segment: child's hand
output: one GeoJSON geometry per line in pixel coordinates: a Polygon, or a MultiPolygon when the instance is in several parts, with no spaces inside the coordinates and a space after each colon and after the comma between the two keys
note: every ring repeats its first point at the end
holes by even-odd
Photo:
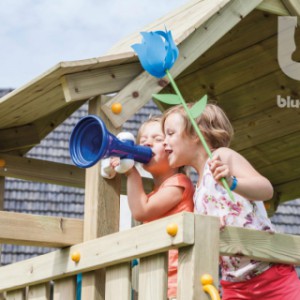
{"type": "Polygon", "coordinates": [[[231,185],[232,181],[228,165],[223,163],[220,158],[218,154],[217,156],[214,156],[208,163],[209,166],[212,174],[215,180],[220,184],[221,184],[221,179],[224,178],[225,178],[228,184],[231,185]]]}
{"type": "Polygon", "coordinates": [[[110,157],[110,165],[113,169],[114,168],[120,165],[120,158],[118,157],[110,157]]]}
{"type": "Polygon", "coordinates": [[[134,165],[134,160],[132,159],[124,158],[120,159],[119,157],[111,157],[110,160],[110,166],[118,173],[123,174],[128,172],[134,165]]]}

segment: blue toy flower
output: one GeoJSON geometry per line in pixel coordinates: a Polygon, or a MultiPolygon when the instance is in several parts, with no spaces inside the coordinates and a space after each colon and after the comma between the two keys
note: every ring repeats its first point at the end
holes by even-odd
{"type": "MultiPolygon", "coordinates": [[[[169,105],[175,105],[182,104],[193,126],[209,157],[212,158],[212,153],[206,142],[204,137],[196,124],[195,119],[200,116],[205,108],[207,101],[207,94],[203,97],[189,109],[174,80],[169,71],[175,63],[179,53],[177,46],[175,44],[170,31],[164,30],[166,31],[141,32],[143,39],[141,44],[135,44],[131,46],[137,54],[143,68],[154,77],[161,78],[167,75],[173,88],[177,95],[171,94],[157,94],[153,95],[153,98],[169,105]]],[[[231,199],[234,201],[234,197],[225,178],[222,178],[221,180],[231,199]]]]}
{"type": "Polygon", "coordinates": [[[171,69],[175,62],[178,56],[179,51],[173,40],[172,36],[171,31],[156,31],[152,32],[141,32],[143,39],[141,44],[135,44],[131,46],[137,54],[139,58],[140,62],[144,69],[154,77],[161,78],[165,76],[167,70],[171,69]]]}

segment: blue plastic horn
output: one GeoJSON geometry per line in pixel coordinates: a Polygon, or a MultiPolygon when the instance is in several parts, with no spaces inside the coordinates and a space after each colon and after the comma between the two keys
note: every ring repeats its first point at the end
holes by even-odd
{"type": "Polygon", "coordinates": [[[92,166],[98,162],[101,159],[112,156],[115,156],[123,158],[127,157],[133,159],[138,162],[146,164],[149,162],[152,157],[152,151],[149,147],[136,145],[131,141],[122,141],[108,131],[103,121],[97,115],[89,115],[82,118],[75,126],[71,134],[69,145],[71,158],[75,165],[82,168],[87,168],[92,166]]]}

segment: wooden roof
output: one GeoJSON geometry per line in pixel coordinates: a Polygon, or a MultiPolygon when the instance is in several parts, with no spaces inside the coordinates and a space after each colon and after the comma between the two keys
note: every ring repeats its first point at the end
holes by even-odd
{"type": "MultiPolygon", "coordinates": [[[[179,46],[180,56],[171,71],[187,101],[197,100],[206,93],[221,105],[227,113],[235,129],[235,137],[232,147],[248,158],[259,171],[270,179],[276,190],[275,203],[300,197],[300,157],[298,153],[300,124],[299,120],[300,108],[279,108],[276,101],[277,95],[299,99],[299,82],[289,78],[280,70],[277,60],[277,15],[300,15],[300,6],[296,0],[255,0],[249,1],[227,0],[193,0],[181,8],[158,20],[142,30],[162,30],[165,25],[172,31],[175,41],[179,46]]],[[[88,99],[102,94],[117,93],[112,99],[103,105],[102,109],[115,126],[119,127],[150,99],[152,94],[170,89],[167,79],[158,80],[142,70],[137,58],[129,46],[140,41],[139,31],[116,45],[103,57],[71,62],[62,62],[27,84],[0,99],[0,153],[24,154],[42,139],[88,99]],[[109,107],[116,101],[123,103],[123,112],[119,115],[114,115],[109,107]]]]}

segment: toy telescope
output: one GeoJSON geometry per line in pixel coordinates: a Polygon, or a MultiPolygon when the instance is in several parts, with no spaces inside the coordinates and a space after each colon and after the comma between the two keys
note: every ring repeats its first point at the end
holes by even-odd
{"type": "Polygon", "coordinates": [[[71,134],[69,146],[71,158],[75,165],[82,168],[87,168],[92,166],[102,159],[112,156],[116,156],[122,158],[129,158],[141,163],[147,164],[152,159],[152,151],[149,147],[137,145],[136,146],[132,140],[121,140],[108,131],[103,121],[97,115],[89,115],[82,118],[75,126],[71,134]]]}

